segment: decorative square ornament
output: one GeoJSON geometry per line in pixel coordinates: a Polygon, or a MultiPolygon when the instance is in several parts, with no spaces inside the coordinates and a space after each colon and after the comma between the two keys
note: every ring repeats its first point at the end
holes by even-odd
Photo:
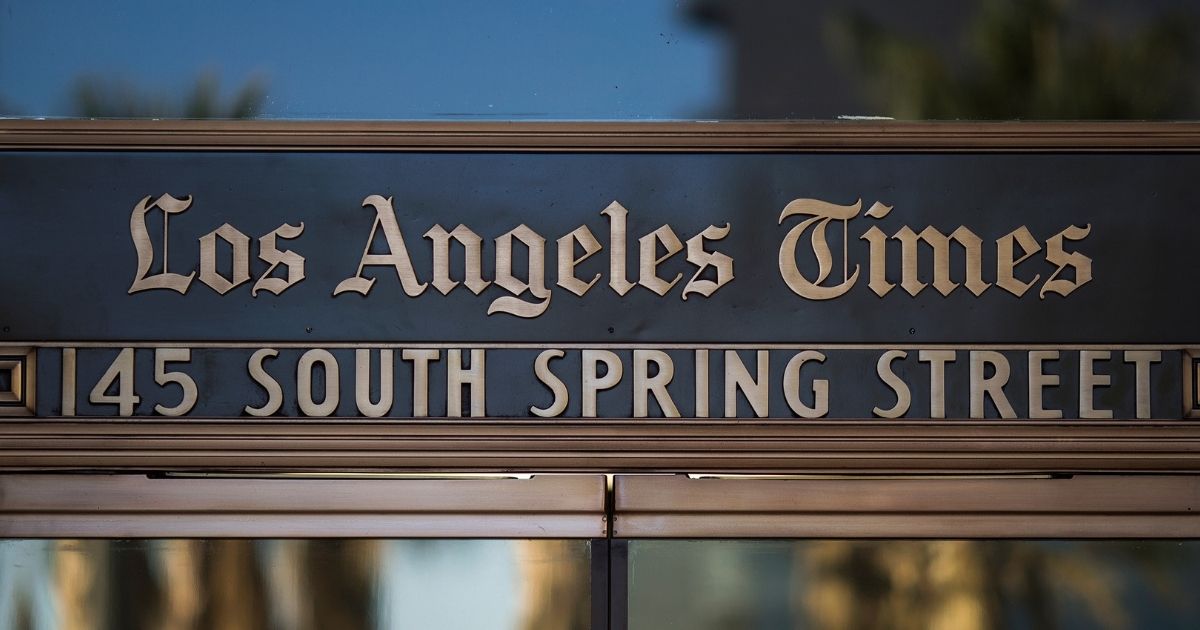
{"type": "Polygon", "coordinates": [[[30,416],[36,413],[36,390],[35,386],[36,364],[36,349],[27,347],[0,347],[0,416],[30,416]]]}
{"type": "Polygon", "coordinates": [[[1182,354],[1183,360],[1182,372],[1183,376],[1183,418],[1200,418],[1200,348],[1186,349],[1182,354]]]}

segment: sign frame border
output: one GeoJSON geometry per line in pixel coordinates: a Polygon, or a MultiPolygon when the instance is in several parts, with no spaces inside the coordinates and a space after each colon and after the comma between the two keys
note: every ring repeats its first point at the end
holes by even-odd
{"type": "MultiPolygon", "coordinates": [[[[1200,471],[1200,425],[1185,420],[1173,421],[832,421],[662,420],[610,418],[581,421],[417,420],[393,419],[388,422],[280,420],[212,420],[0,418],[0,470],[371,470],[628,471],[652,472],[900,474],[907,473],[1137,472],[1176,473],[1200,471]]],[[[756,122],[484,122],[128,120],[48,120],[0,119],[0,151],[133,151],[634,152],[893,153],[1188,153],[1200,151],[1200,122],[891,122],[799,121],[756,122]]]]}

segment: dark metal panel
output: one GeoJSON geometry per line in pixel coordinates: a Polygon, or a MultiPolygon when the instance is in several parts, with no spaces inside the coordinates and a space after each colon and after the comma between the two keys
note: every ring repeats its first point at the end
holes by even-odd
{"type": "MultiPolygon", "coordinates": [[[[827,356],[823,362],[804,366],[798,386],[803,403],[813,405],[813,380],[828,381],[830,418],[873,419],[873,407],[888,409],[896,400],[895,394],[876,374],[876,362],[886,347],[872,349],[812,346],[827,356]]],[[[245,417],[244,406],[262,406],[268,394],[248,376],[247,363],[256,348],[193,348],[190,363],[171,367],[192,377],[201,393],[190,417],[245,417]]],[[[551,392],[537,380],[533,368],[537,354],[552,345],[487,349],[486,416],[504,418],[532,418],[531,407],[546,408],[554,401],[551,392]]],[[[1110,376],[1111,385],[1094,389],[1094,408],[1111,411],[1115,419],[1136,417],[1136,370],[1117,349],[1107,361],[1095,362],[1096,371],[1110,376]]],[[[112,417],[118,415],[117,405],[88,403],[88,394],[120,351],[117,347],[77,348],[76,413],[79,417],[112,417]]],[[[1151,365],[1149,387],[1152,419],[1180,419],[1181,409],[1182,358],[1180,351],[1162,351],[1162,362],[1151,365]]],[[[1043,408],[1057,410],[1066,418],[1079,418],[1079,350],[1062,349],[1058,360],[1045,363],[1043,372],[1057,376],[1060,384],[1043,389],[1043,408]]],[[[153,380],[154,349],[136,348],[134,362],[139,403],[134,407],[134,416],[155,416],[154,405],[173,406],[182,397],[178,386],[159,387],[153,380]]],[[[911,400],[910,418],[931,418],[930,365],[918,361],[919,350],[912,350],[892,364],[893,371],[909,385],[911,400]]],[[[696,417],[695,351],[670,348],[664,351],[673,362],[675,377],[665,388],[683,418],[696,417]]],[[[945,367],[945,418],[970,418],[970,350],[956,350],[956,360],[945,367]]],[[[626,375],[618,385],[597,395],[597,417],[619,418],[633,416],[633,349],[614,348],[626,375]]],[[[56,348],[41,348],[39,356],[38,416],[61,416],[61,352],[56,348]]],[[[309,347],[278,347],[279,356],[270,360],[265,368],[279,383],[284,396],[279,417],[299,417],[296,376],[298,359],[309,347]]],[[[1029,417],[1027,352],[1003,348],[996,351],[1009,362],[1010,379],[1002,391],[1019,417],[1029,417]]],[[[360,415],[356,405],[355,348],[329,348],[338,365],[339,402],[333,416],[351,418],[360,415]]],[[[768,410],[771,417],[796,418],[785,398],[782,382],[787,364],[802,348],[769,350],[768,410]]],[[[401,418],[413,415],[413,362],[400,360],[398,349],[393,351],[393,403],[387,417],[401,418]]],[[[552,364],[552,371],[567,384],[571,398],[561,418],[581,417],[581,351],[569,350],[552,364]]],[[[710,416],[724,415],[724,351],[710,350],[708,382],[710,416]]],[[[447,416],[445,348],[441,358],[429,367],[429,416],[447,416]]],[[[370,350],[373,364],[370,385],[372,401],[380,400],[379,348],[370,350]]],[[[755,350],[745,348],[736,351],[745,365],[755,371],[755,350]]],[[[755,414],[743,394],[737,394],[739,417],[751,417],[755,414]]],[[[984,418],[1000,419],[994,399],[985,399],[984,418]]],[[[661,407],[652,396],[648,397],[648,416],[663,418],[661,407]]],[[[325,375],[318,370],[313,390],[323,396],[325,375]]]]}
{"type": "MultiPolygon", "coordinates": [[[[1197,267],[1192,258],[1196,218],[1187,208],[1200,158],[1194,155],[954,155],[575,154],[131,153],[11,152],[0,156],[0,201],[6,228],[0,232],[0,291],[21,306],[4,312],[0,340],[65,340],[430,341],[634,342],[1097,343],[1191,343],[1197,267]],[[379,279],[369,295],[331,295],[337,283],[354,275],[375,214],[359,205],[367,194],[391,195],[419,278],[431,277],[430,244],[420,236],[437,222],[449,228],[463,222],[485,238],[484,278],[494,277],[492,238],[524,223],[550,241],[584,224],[606,243],[607,222],[600,212],[615,199],[629,209],[629,274],[636,279],[636,238],[668,223],[684,240],[710,225],[731,224],[731,235],[709,245],[735,259],[735,279],[708,298],[679,299],[682,282],[663,298],[639,286],[622,298],[607,287],[607,250],[580,265],[580,275],[603,273],[606,277],[582,298],[556,287],[547,311],[534,320],[487,312],[490,301],[506,293],[494,284],[478,297],[461,287],[445,296],[430,288],[417,298],[404,296],[392,271],[381,267],[365,272],[379,279]],[[865,276],[844,297],[818,302],[793,294],[781,279],[777,251],[792,222],[779,226],[779,214],[791,199],[811,196],[841,204],[883,202],[896,208],[882,221],[862,217],[849,221],[849,263],[867,265],[868,243],[857,237],[872,224],[884,230],[969,227],[984,240],[984,280],[994,281],[995,239],[1024,224],[1041,243],[1070,225],[1092,226],[1088,238],[1068,245],[1093,259],[1094,279],[1068,296],[1037,297],[1037,286],[1020,299],[993,286],[978,298],[961,287],[945,298],[930,287],[913,298],[898,287],[881,299],[867,288],[865,276]],[[197,268],[198,238],[227,222],[254,239],[285,223],[305,225],[305,233],[287,245],[306,257],[306,280],[279,295],[250,296],[250,282],[222,296],[196,281],[185,296],[158,289],[128,295],[137,266],[129,229],[129,213],[141,197],[166,193],[194,198],[192,208],[171,218],[171,270],[183,273],[197,268]]],[[[1022,277],[1047,279],[1056,269],[1038,254],[1020,266],[1022,277]]],[[[696,270],[679,255],[661,265],[664,277],[696,270]]],[[[548,282],[555,281],[553,247],[547,247],[548,282]]],[[[816,274],[812,254],[801,251],[801,264],[816,274]]],[[[898,270],[898,247],[892,247],[889,269],[898,270]]],[[[266,263],[252,259],[254,277],[266,270],[266,263]]]]}

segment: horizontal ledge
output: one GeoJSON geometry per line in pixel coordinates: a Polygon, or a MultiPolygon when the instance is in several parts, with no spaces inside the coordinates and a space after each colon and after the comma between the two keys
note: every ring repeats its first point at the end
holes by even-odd
{"type": "Polygon", "coordinates": [[[717,515],[620,515],[614,518],[614,538],[890,538],[921,539],[1021,538],[1104,539],[1193,538],[1200,537],[1200,515],[1098,515],[1086,517],[1069,516],[994,515],[846,514],[798,515],[761,514],[717,515]]]}
{"type": "Polygon", "coordinates": [[[193,536],[342,537],[604,537],[606,479],[599,475],[536,476],[527,480],[497,479],[334,479],[251,478],[154,478],[131,474],[114,475],[0,474],[0,537],[189,537],[193,536]]]}
{"type": "Polygon", "coordinates": [[[615,510],[621,514],[660,512],[674,514],[719,512],[723,514],[750,513],[816,514],[821,513],[1028,513],[1088,514],[1161,513],[1200,514],[1200,477],[1160,475],[1135,476],[1095,475],[1061,478],[1006,478],[1002,477],[902,479],[871,478],[861,479],[755,479],[737,478],[693,479],[678,475],[617,475],[614,485],[615,510]]]}
{"type": "Polygon", "coordinates": [[[1186,419],[1107,420],[1077,419],[855,419],[828,418],[816,419],[786,418],[634,418],[612,417],[551,419],[494,417],[445,419],[402,417],[371,419],[355,417],[282,417],[255,418],[185,417],[89,417],[0,417],[0,435],[47,433],[58,435],[68,432],[123,434],[171,433],[242,435],[255,432],[276,437],[284,435],[366,434],[511,434],[515,432],[557,434],[641,434],[703,435],[721,432],[750,436],[781,434],[811,435],[826,434],[859,435],[863,430],[885,436],[903,436],[915,431],[934,434],[1011,436],[1023,434],[1100,435],[1122,436],[1161,435],[1200,437],[1200,420],[1186,419]]]}
{"type": "Polygon", "coordinates": [[[614,484],[614,535],[620,537],[805,537],[1005,538],[1200,537],[1200,477],[1157,475],[1084,475],[1068,478],[962,478],[830,480],[694,479],[678,476],[617,475],[614,484]]]}
{"type": "Polygon", "coordinates": [[[0,149],[190,150],[421,151],[795,151],[828,152],[851,151],[1188,151],[1200,149],[1200,122],[948,122],[770,121],[674,122],[450,122],[219,120],[46,120],[0,119],[0,149]]]}
{"type": "Polygon", "coordinates": [[[35,346],[45,348],[99,348],[103,349],[132,348],[259,349],[263,348],[336,349],[499,349],[648,349],[681,350],[699,349],[722,350],[912,350],[939,349],[964,351],[979,350],[1060,350],[1069,351],[1092,350],[1149,350],[1178,351],[1200,348],[1200,340],[1189,343],[988,343],[933,342],[929,343],[856,343],[818,342],[808,343],[786,342],[568,342],[559,340],[496,342],[492,341],[394,342],[317,341],[309,342],[285,341],[158,341],[119,339],[111,341],[58,340],[5,340],[5,346],[35,346]]]}
{"type": "Polygon", "coordinates": [[[540,475],[527,479],[311,479],[287,478],[151,478],[139,475],[35,475],[0,475],[0,514],[27,512],[181,512],[212,510],[241,513],[308,512],[342,513],[359,512],[420,513],[488,512],[507,513],[535,512],[550,513],[589,512],[603,514],[607,480],[601,475],[540,475]]]}
{"type": "Polygon", "coordinates": [[[1000,471],[1101,472],[1105,471],[1182,472],[1200,471],[1200,424],[1193,422],[1028,423],[956,422],[895,423],[888,422],[737,421],[671,422],[619,419],[561,422],[478,420],[448,421],[406,420],[391,422],[303,422],[217,421],[163,422],[112,420],[7,420],[0,422],[0,470],[400,470],[560,472],[596,473],[628,470],[666,472],[949,472],[1000,471]]]}
{"type": "Polygon", "coordinates": [[[230,515],[210,512],[203,514],[84,514],[56,515],[26,514],[6,515],[0,521],[0,538],[383,538],[603,538],[607,533],[603,514],[575,515],[520,514],[516,515],[475,514],[467,515],[433,513],[416,516],[399,516],[392,514],[355,514],[319,515],[290,513],[230,515]]]}

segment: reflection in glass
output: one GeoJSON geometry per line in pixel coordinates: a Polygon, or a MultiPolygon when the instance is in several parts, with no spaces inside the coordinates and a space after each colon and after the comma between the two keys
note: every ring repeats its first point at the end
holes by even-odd
{"type": "Polygon", "coordinates": [[[905,0],[639,0],[506,2],[471,0],[353,3],[295,0],[284,10],[275,4],[217,0],[200,3],[167,3],[142,0],[27,2],[0,0],[0,116],[449,120],[559,120],[830,119],[842,116],[879,116],[906,119],[1200,119],[1200,4],[1192,0],[905,0]]]}
{"type": "Polygon", "coordinates": [[[585,540],[217,540],[0,540],[0,627],[8,629],[115,630],[150,628],[166,630],[204,628],[228,630],[271,628],[306,630],[388,628],[480,628],[515,629],[586,628],[590,622],[590,542],[585,540]]]}
{"type": "Polygon", "coordinates": [[[961,23],[960,38],[949,52],[937,39],[918,39],[859,10],[834,13],[826,31],[835,51],[849,61],[877,112],[900,119],[1165,119],[1196,116],[1198,67],[1194,49],[1195,12],[1158,3],[1155,9],[1123,16],[1100,3],[1053,0],[989,0],[961,23]]]}
{"type": "Polygon", "coordinates": [[[196,80],[194,85],[183,89],[178,93],[151,93],[128,81],[109,77],[88,75],[80,77],[75,83],[72,93],[76,115],[83,118],[134,118],[247,119],[259,117],[267,89],[264,81],[258,77],[252,77],[227,97],[222,93],[219,77],[214,72],[204,72],[196,80]]]}
{"type": "Polygon", "coordinates": [[[697,0],[692,13],[728,38],[731,79],[723,118],[824,118],[866,116],[914,120],[965,120],[1194,119],[1200,116],[1200,65],[1196,43],[1200,6],[1192,0],[1158,0],[1134,3],[1105,0],[982,0],[951,2],[940,0],[814,0],[807,2],[738,2],[734,0],[697,0]]]}
{"type": "Polygon", "coordinates": [[[629,543],[629,627],[635,630],[675,628],[694,630],[774,628],[864,629],[878,628],[967,630],[1009,628],[1200,628],[1200,602],[1195,595],[1195,584],[1200,583],[1200,542],[1156,541],[670,541],[639,540],[629,543]]]}

